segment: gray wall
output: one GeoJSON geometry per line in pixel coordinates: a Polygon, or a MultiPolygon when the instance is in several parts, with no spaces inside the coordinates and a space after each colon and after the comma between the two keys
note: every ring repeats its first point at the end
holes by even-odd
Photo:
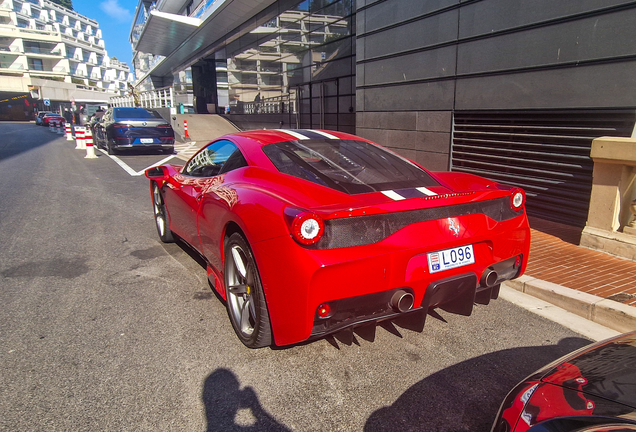
{"type": "Polygon", "coordinates": [[[357,133],[393,149],[433,170],[446,170],[449,166],[453,111],[458,110],[493,110],[597,108],[636,108],[636,2],[624,0],[578,0],[572,1],[524,0],[357,0],[357,92],[357,133]]]}

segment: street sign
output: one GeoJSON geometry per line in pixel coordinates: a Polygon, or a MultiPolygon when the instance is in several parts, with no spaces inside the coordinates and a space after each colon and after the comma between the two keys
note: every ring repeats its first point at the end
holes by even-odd
{"type": "Polygon", "coordinates": [[[46,106],[50,106],[50,100],[47,98],[46,97],[43,101],[44,105],[46,106]]]}

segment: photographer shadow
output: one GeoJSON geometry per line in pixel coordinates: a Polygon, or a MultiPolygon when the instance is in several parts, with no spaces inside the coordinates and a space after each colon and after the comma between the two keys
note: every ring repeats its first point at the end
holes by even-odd
{"type": "Polygon", "coordinates": [[[265,431],[288,432],[292,430],[277,422],[262,406],[254,390],[250,387],[240,388],[240,383],[234,373],[226,369],[217,369],[206,378],[202,396],[205,407],[207,426],[206,432],[235,432],[265,431]]]}

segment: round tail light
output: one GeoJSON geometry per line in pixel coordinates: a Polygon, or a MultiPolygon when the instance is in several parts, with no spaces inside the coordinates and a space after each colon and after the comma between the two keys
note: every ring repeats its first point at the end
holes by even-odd
{"type": "Polygon", "coordinates": [[[332,315],[332,311],[330,305],[327,303],[323,303],[318,307],[317,312],[318,317],[322,319],[326,319],[331,317],[332,315]]]}
{"type": "Polygon", "coordinates": [[[518,188],[516,188],[511,191],[511,205],[514,210],[518,210],[522,208],[525,202],[525,194],[523,190],[518,188]]]}
{"type": "Polygon", "coordinates": [[[302,212],[295,217],[292,223],[292,234],[295,240],[304,245],[311,245],[317,243],[324,233],[324,223],[318,215],[310,212],[302,212]]]}

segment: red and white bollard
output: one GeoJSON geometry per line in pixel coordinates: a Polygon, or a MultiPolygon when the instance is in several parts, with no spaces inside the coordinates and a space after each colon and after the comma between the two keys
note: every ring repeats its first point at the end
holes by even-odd
{"type": "Polygon", "coordinates": [[[184,120],[184,134],[185,132],[184,138],[189,139],[190,139],[190,137],[188,131],[188,125],[187,120],[184,120]]]}
{"type": "Polygon", "coordinates": [[[66,137],[67,141],[72,141],[73,139],[71,125],[70,123],[65,123],[65,127],[66,137]]]}
{"type": "Polygon", "coordinates": [[[57,124],[57,129],[56,131],[58,135],[62,135],[64,133],[63,130],[63,126],[62,121],[58,121],[57,124]]]}
{"type": "Polygon", "coordinates": [[[85,127],[76,126],[75,129],[76,145],[75,149],[78,149],[82,150],[86,149],[86,146],[84,140],[85,127]]]}
{"type": "Polygon", "coordinates": [[[93,143],[93,139],[92,132],[90,128],[86,128],[85,137],[85,145],[87,152],[85,158],[89,159],[93,159],[97,158],[94,148],[93,143]]]}
{"type": "Polygon", "coordinates": [[[54,132],[54,126],[55,124],[53,120],[49,120],[49,130],[50,132],[54,132]]]}

